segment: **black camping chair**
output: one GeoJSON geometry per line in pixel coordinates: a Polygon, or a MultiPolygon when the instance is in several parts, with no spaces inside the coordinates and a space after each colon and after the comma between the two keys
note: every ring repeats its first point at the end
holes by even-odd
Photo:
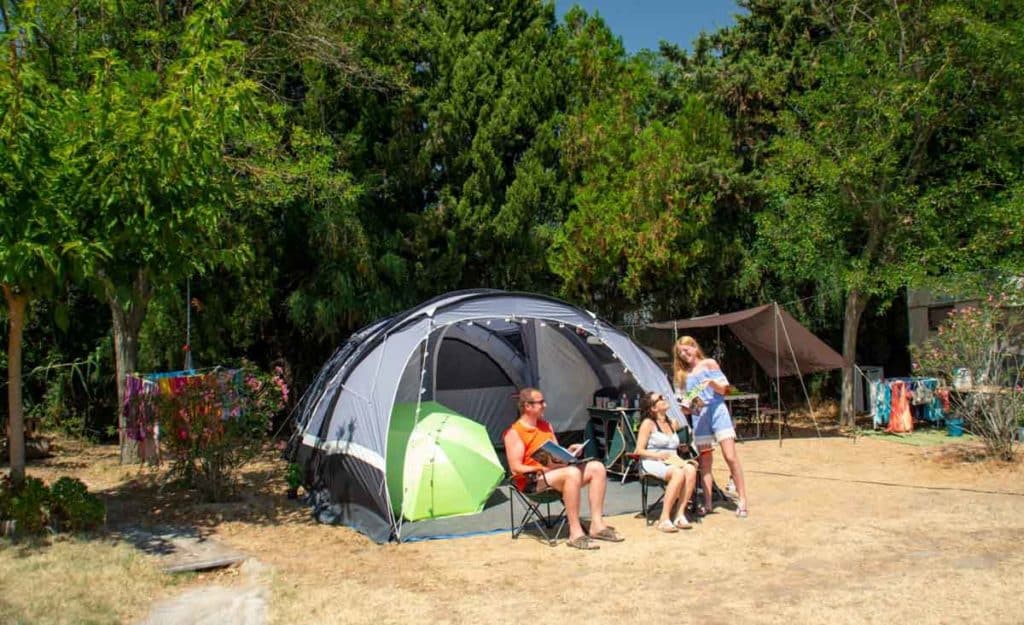
{"type": "Polygon", "coordinates": [[[664,480],[643,470],[641,460],[638,454],[634,452],[627,454],[636,470],[637,478],[641,486],[641,510],[637,516],[643,516],[648,527],[656,521],[652,518],[652,514],[663,501],[665,484],[664,480]],[[652,485],[663,490],[656,500],[649,502],[649,489],[652,485]]]}
{"type": "Polygon", "coordinates": [[[512,478],[509,483],[510,522],[512,539],[517,539],[527,527],[534,527],[549,545],[554,546],[567,520],[565,508],[561,493],[547,485],[543,471],[523,475],[527,478],[525,487],[521,490],[516,485],[516,481],[512,478]],[[525,509],[519,523],[515,524],[515,501],[519,502],[525,509]],[[552,516],[552,507],[557,504],[558,513],[552,516]],[[537,491],[538,484],[542,488],[537,491]]]}

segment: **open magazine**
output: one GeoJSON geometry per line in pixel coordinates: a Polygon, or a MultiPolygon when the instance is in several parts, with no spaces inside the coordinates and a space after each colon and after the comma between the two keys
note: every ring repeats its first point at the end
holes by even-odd
{"type": "MultiPolygon", "coordinates": [[[[541,447],[534,451],[531,457],[542,465],[547,466],[551,464],[576,464],[587,460],[571,453],[569,450],[559,445],[553,441],[549,440],[544,443],[541,447]]],[[[581,453],[589,439],[579,447],[578,453],[581,453]]]]}
{"type": "Polygon", "coordinates": [[[694,402],[707,385],[707,380],[696,385],[688,391],[677,394],[678,401],[683,406],[687,408],[693,407],[694,402]]]}

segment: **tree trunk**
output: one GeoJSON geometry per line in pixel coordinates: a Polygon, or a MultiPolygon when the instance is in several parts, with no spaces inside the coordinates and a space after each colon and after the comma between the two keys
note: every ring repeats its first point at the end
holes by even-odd
{"type": "Polygon", "coordinates": [[[139,270],[134,281],[131,298],[127,304],[120,302],[116,296],[116,290],[109,285],[107,289],[107,299],[112,313],[117,387],[119,436],[122,464],[132,463],[140,461],[138,445],[137,441],[127,436],[127,424],[125,406],[126,376],[136,371],[139,347],[138,340],[142,324],[151,294],[149,282],[143,271],[139,270]]]}
{"type": "Polygon", "coordinates": [[[25,442],[24,417],[22,397],[22,342],[27,310],[28,296],[22,292],[18,292],[12,285],[4,284],[3,290],[9,311],[8,380],[8,395],[9,415],[7,433],[9,457],[10,475],[14,489],[20,489],[25,479],[25,442]]]}
{"type": "Polygon", "coordinates": [[[857,340],[860,318],[866,306],[866,298],[855,287],[847,294],[844,316],[843,345],[843,373],[840,426],[852,427],[855,423],[854,402],[854,381],[856,358],[857,340]]]}

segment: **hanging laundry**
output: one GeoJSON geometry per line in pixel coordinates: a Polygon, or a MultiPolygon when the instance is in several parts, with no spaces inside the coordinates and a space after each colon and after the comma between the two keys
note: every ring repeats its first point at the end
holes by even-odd
{"type": "Polygon", "coordinates": [[[913,431],[913,421],[910,409],[910,391],[906,382],[900,381],[895,381],[890,384],[890,388],[892,396],[890,420],[886,431],[892,433],[904,433],[913,431]]]}
{"type": "Polygon", "coordinates": [[[196,405],[192,409],[200,411],[216,411],[224,419],[238,414],[238,389],[241,382],[241,370],[228,370],[217,368],[205,373],[198,373],[193,370],[146,374],[129,374],[126,378],[126,388],[124,401],[125,427],[123,432],[126,437],[137,442],[141,461],[160,464],[159,444],[160,428],[157,413],[157,403],[161,397],[175,397],[181,395],[189,386],[202,383],[208,379],[216,379],[220,392],[218,397],[201,405],[196,405]]]}
{"type": "Polygon", "coordinates": [[[873,423],[875,427],[886,427],[889,423],[891,408],[891,391],[888,383],[884,380],[872,382],[872,394],[875,400],[873,415],[873,423]]]}

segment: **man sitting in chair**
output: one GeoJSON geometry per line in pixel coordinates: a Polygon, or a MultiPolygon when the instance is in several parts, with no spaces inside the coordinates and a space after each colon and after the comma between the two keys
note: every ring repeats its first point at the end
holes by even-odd
{"type": "MultiPolygon", "coordinates": [[[[594,539],[620,543],[624,539],[610,526],[605,523],[602,512],[606,488],[606,474],[604,465],[599,460],[570,465],[552,462],[544,466],[531,455],[547,441],[558,442],[549,422],[543,419],[546,404],[542,392],[533,388],[523,388],[518,395],[519,418],[505,433],[503,437],[509,468],[513,475],[514,487],[525,493],[540,492],[549,488],[557,490],[562,496],[570,531],[569,546],[581,549],[597,549],[594,539]],[[589,535],[584,532],[580,520],[581,489],[587,484],[591,517],[589,535]]],[[[567,447],[573,455],[579,452],[580,444],[567,447]]]]}

